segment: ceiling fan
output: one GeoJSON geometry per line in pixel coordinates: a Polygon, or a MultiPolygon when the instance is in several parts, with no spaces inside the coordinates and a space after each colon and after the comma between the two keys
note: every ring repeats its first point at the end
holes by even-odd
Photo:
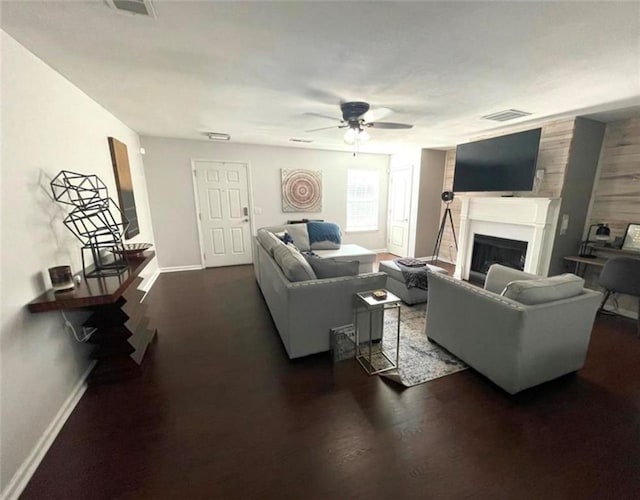
{"type": "Polygon", "coordinates": [[[339,105],[342,112],[342,119],[338,119],[333,117],[315,113],[307,113],[310,115],[336,120],[341,123],[336,126],[324,127],[308,130],[305,132],[314,132],[334,128],[347,128],[344,139],[347,144],[356,144],[364,142],[370,138],[365,128],[390,129],[410,129],[414,125],[402,123],[375,121],[387,116],[393,112],[390,108],[381,108],[370,110],[370,104],[365,102],[355,101],[353,102],[343,102],[339,105]]]}

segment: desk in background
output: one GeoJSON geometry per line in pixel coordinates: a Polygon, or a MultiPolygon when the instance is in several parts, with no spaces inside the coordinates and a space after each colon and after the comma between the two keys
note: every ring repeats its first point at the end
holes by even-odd
{"type": "Polygon", "coordinates": [[[575,274],[576,274],[581,276],[589,265],[602,268],[608,260],[614,256],[628,256],[635,257],[640,259],[640,252],[625,250],[614,248],[593,246],[593,250],[596,254],[596,257],[588,258],[590,257],[572,256],[564,257],[564,260],[575,264],[575,274]],[[609,254],[608,256],[599,254],[609,254]]]}

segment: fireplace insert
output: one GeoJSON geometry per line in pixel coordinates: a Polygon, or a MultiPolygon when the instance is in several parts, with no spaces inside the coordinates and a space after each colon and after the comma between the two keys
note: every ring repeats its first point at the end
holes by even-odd
{"type": "Polygon", "coordinates": [[[520,270],[524,270],[528,242],[478,234],[474,234],[474,238],[471,265],[469,276],[469,281],[483,285],[489,268],[492,264],[499,264],[520,270]]]}

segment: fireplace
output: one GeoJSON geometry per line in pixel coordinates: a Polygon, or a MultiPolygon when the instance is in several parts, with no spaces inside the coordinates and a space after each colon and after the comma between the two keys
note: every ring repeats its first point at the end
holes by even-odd
{"type": "Polygon", "coordinates": [[[484,284],[487,272],[490,266],[494,264],[501,264],[519,270],[524,270],[528,243],[523,241],[480,234],[475,234],[473,243],[471,263],[469,275],[469,281],[484,284]]]}
{"type": "Polygon", "coordinates": [[[526,245],[524,250],[525,256],[523,266],[519,255],[511,267],[518,267],[529,273],[546,276],[548,272],[559,212],[559,199],[518,197],[464,197],[462,201],[460,220],[459,245],[454,276],[460,279],[470,279],[474,249],[475,235],[507,240],[515,240],[526,245]]]}

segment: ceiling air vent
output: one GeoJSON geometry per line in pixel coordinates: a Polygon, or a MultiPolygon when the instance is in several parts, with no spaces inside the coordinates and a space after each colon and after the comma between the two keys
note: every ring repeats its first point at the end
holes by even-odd
{"type": "Polygon", "coordinates": [[[513,109],[506,110],[483,116],[481,117],[484,119],[502,122],[511,120],[519,118],[526,116],[531,115],[531,113],[513,109]]]}
{"type": "Polygon", "coordinates": [[[303,143],[312,143],[313,141],[314,140],[295,138],[291,138],[288,140],[292,142],[303,143]]]}
{"type": "Polygon", "coordinates": [[[150,0],[105,0],[106,4],[113,9],[122,12],[150,17],[157,18],[154,8],[150,0]]]}
{"type": "Polygon", "coordinates": [[[208,137],[208,139],[212,140],[221,141],[228,141],[232,138],[229,134],[225,133],[210,132],[206,132],[204,135],[208,137]]]}

